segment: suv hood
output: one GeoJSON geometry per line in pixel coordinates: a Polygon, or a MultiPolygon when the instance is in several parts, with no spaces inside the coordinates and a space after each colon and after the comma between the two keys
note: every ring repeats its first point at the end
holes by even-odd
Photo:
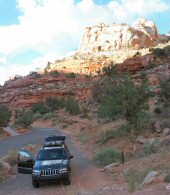
{"type": "Polygon", "coordinates": [[[32,169],[39,170],[45,170],[49,168],[54,169],[59,169],[67,166],[68,160],[45,160],[41,161],[36,161],[34,165],[34,168],[32,169]]]}

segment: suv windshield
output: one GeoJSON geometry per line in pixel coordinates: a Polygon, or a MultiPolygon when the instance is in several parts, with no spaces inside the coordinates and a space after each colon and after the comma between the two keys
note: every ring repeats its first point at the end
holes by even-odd
{"type": "Polygon", "coordinates": [[[65,150],[62,148],[52,148],[54,149],[50,148],[51,149],[47,148],[49,149],[44,149],[40,150],[40,151],[37,157],[37,160],[54,160],[63,159],[67,159],[67,156],[65,150]]]}

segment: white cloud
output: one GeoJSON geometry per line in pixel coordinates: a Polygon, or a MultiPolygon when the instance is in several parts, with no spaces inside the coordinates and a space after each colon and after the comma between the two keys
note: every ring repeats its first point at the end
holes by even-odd
{"type": "Polygon", "coordinates": [[[6,58],[7,57],[3,56],[1,57],[0,58],[0,64],[6,64],[7,62],[6,58]]]}
{"type": "MultiPolygon", "coordinates": [[[[126,22],[131,23],[134,19],[158,12],[165,11],[168,7],[164,0],[123,0],[111,1],[106,5],[97,5],[91,0],[83,0],[76,4],[75,5],[73,0],[17,0],[17,8],[21,10],[23,14],[19,18],[19,24],[17,25],[6,26],[0,27],[0,52],[7,56],[9,56],[15,53],[29,49],[35,50],[41,53],[44,57],[33,62],[35,63],[40,60],[39,63],[43,64],[42,59],[51,61],[57,58],[57,56],[62,56],[78,48],[84,28],[102,21],[106,23],[121,22],[126,22]]],[[[5,59],[0,59],[1,62],[5,62],[5,59]]],[[[14,65],[12,66],[16,68],[18,66],[14,65]]]]}
{"type": "Polygon", "coordinates": [[[119,21],[123,19],[124,22],[131,22],[138,17],[146,17],[151,14],[164,11],[168,9],[169,9],[169,4],[168,4],[163,0],[134,0],[136,1],[128,0],[122,0],[118,1],[111,1],[108,6],[109,6],[110,10],[113,10],[116,22],[117,21],[119,21]]]}

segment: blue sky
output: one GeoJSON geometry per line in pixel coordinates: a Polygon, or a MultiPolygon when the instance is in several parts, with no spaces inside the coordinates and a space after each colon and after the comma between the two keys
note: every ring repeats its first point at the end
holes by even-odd
{"type": "Polygon", "coordinates": [[[0,80],[0,84],[2,84],[10,77],[17,75],[25,75],[34,70],[38,67],[41,68],[45,67],[48,61],[54,61],[55,59],[69,55],[76,51],[80,43],[84,28],[87,26],[93,25],[100,22],[104,22],[108,24],[125,22],[131,25],[134,20],[144,17],[155,22],[158,28],[158,32],[161,34],[166,33],[170,30],[170,0],[90,0],[0,0],[0,73],[1,71],[0,80]]]}

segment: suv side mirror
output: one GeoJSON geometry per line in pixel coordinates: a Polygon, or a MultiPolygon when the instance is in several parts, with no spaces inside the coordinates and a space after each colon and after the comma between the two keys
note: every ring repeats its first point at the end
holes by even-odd
{"type": "Polygon", "coordinates": [[[31,158],[27,160],[27,163],[35,163],[35,160],[31,158]]]}
{"type": "Polygon", "coordinates": [[[73,155],[71,155],[67,158],[70,159],[74,158],[73,157],[73,155]]]}

